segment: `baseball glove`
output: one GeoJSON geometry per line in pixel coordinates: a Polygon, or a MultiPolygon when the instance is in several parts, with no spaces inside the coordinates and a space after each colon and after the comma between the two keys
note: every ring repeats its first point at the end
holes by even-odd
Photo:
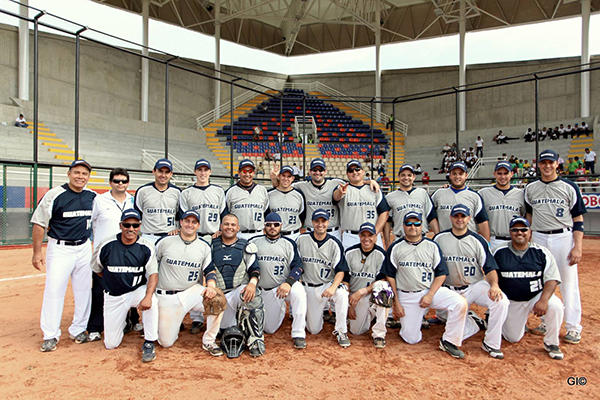
{"type": "Polygon", "coordinates": [[[221,289],[217,288],[212,288],[216,291],[216,295],[210,299],[206,297],[203,298],[203,304],[206,315],[218,315],[225,310],[227,305],[227,301],[224,294],[221,289]]]}
{"type": "Polygon", "coordinates": [[[388,282],[382,281],[378,281],[374,283],[372,292],[370,300],[373,304],[388,308],[392,307],[393,300],[394,294],[392,289],[388,282]]]}

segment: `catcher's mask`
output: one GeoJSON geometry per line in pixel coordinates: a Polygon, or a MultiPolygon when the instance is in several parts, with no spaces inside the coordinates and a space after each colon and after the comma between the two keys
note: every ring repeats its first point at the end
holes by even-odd
{"type": "Polygon", "coordinates": [[[239,357],[242,353],[244,349],[245,338],[243,333],[237,326],[233,326],[224,330],[223,334],[221,338],[221,347],[226,354],[228,358],[235,358],[239,357]]]}

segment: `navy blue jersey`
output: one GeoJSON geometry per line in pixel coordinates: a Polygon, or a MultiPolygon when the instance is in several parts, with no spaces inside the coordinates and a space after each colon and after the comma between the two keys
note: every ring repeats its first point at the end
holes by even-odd
{"type": "Polygon", "coordinates": [[[498,266],[498,281],[500,289],[505,293],[509,300],[516,301],[528,301],[543,291],[544,284],[550,280],[554,280],[560,283],[560,276],[556,262],[549,249],[531,242],[528,249],[524,251],[518,251],[512,248],[511,244],[501,247],[494,252],[494,257],[498,266]]]}
{"type": "Polygon", "coordinates": [[[130,245],[123,244],[121,240],[121,232],[114,237],[104,242],[95,250],[95,254],[92,261],[92,268],[94,272],[101,273],[104,287],[112,296],[119,296],[133,291],[147,283],[147,277],[158,272],[158,267],[154,252],[154,246],[141,239],[130,245]]]}
{"type": "Polygon", "coordinates": [[[91,235],[91,219],[94,199],[97,193],[85,188],[82,192],[74,192],[66,183],[48,191],[40,201],[31,219],[31,222],[48,229],[48,236],[58,240],[76,241],[89,239],[91,235]]]}

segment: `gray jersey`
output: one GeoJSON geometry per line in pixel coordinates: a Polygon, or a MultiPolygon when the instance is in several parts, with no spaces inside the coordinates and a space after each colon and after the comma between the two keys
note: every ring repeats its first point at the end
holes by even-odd
{"type": "Polygon", "coordinates": [[[525,216],[525,211],[524,190],[512,186],[506,190],[499,189],[495,186],[491,186],[479,190],[478,192],[482,197],[489,220],[490,231],[492,236],[510,238],[509,225],[510,221],[514,216],[525,216]]]}
{"type": "Polygon", "coordinates": [[[261,185],[254,184],[249,188],[245,188],[238,183],[230,187],[225,193],[225,200],[226,206],[229,212],[237,216],[241,232],[252,231],[262,231],[264,224],[264,216],[269,204],[267,190],[261,185]]]}
{"type": "Polygon", "coordinates": [[[250,238],[250,243],[256,244],[257,248],[256,258],[260,269],[260,278],[259,285],[262,289],[269,290],[276,287],[287,281],[292,284],[299,279],[302,273],[302,263],[297,248],[296,243],[290,239],[283,237],[273,240],[269,239],[264,235],[250,238]]]}
{"type": "Polygon", "coordinates": [[[345,182],[336,178],[331,179],[326,179],[321,186],[316,186],[310,181],[304,181],[293,184],[295,188],[302,192],[306,200],[306,217],[303,225],[312,229],[312,224],[311,217],[313,212],[317,209],[323,209],[329,212],[330,216],[328,228],[339,228],[339,209],[337,205],[333,203],[332,197],[335,190],[339,185],[345,182]]]}
{"type": "Polygon", "coordinates": [[[341,242],[329,234],[321,241],[316,240],[313,233],[304,233],[298,237],[296,241],[298,249],[302,262],[304,271],[302,280],[308,284],[313,285],[325,284],[333,281],[335,275],[339,272],[348,272],[348,267],[344,255],[344,251],[341,242]]]}
{"type": "Polygon", "coordinates": [[[439,246],[433,241],[424,237],[421,241],[416,244],[402,239],[396,241],[388,248],[382,272],[387,276],[395,279],[397,289],[402,291],[411,292],[419,291],[429,289],[435,277],[448,274],[448,270],[441,253],[439,246]]]}
{"type": "Polygon", "coordinates": [[[428,194],[423,188],[413,188],[407,191],[397,190],[384,196],[390,208],[390,217],[393,222],[393,233],[398,237],[403,237],[403,219],[405,214],[411,211],[421,213],[423,217],[423,221],[422,230],[424,234],[429,231],[427,223],[437,217],[436,211],[428,194]]]}
{"type": "Polygon", "coordinates": [[[282,218],[282,233],[295,231],[301,229],[305,216],[305,198],[301,191],[294,188],[287,192],[283,192],[277,189],[272,189],[268,191],[269,201],[269,209],[266,214],[273,212],[277,213],[282,218]]]}
{"type": "Polygon", "coordinates": [[[184,189],[181,193],[179,202],[182,213],[191,210],[198,212],[200,219],[200,225],[198,231],[201,235],[213,234],[219,230],[222,215],[225,210],[225,194],[223,189],[217,185],[210,184],[206,186],[200,186],[194,185],[184,189]]]}
{"type": "Polygon", "coordinates": [[[465,234],[461,236],[456,236],[450,230],[441,232],[432,239],[438,244],[442,252],[443,258],[446,263],[449,273],[444,284],[457,287],[466,286],[484,279],[484,275],[498,268],[495,261],[491,254],[487,243],[483,237],[475,232],[469,231],[465,234]]]}
{"type": "Polygon", "coordinates": [[[453,206],[457,204],[463,204],[470,208],[471,215],[471,219],[467,227],[473,231],[477,230],[477,224],[487,221],[488,217],[481,196],[476,192],[467,187],[460,189],[455,189],[451,187],[437,189],[432,196],[432,201],[436,210],[440,231],[451,229],[450,212],[453,206]]]}
{"type": "Polygon", "coordinates": [[[340,228],[346,231],[350,231],[357,234],[361,224],[368,222],[376,225],[377,219],[379,214],[389,211],[389,207],[381,191],[373,192],[368,184],[357,186],[350,184],[347,188],[346,194],[338,203],[340,211],[340,228]]]}
{"type": "Polygon", "coordinates": [[[345,253],[346,259],[350,273],[350,292],[353,293],[363,288],[367,287],[377,279],[382,279],[381,271],[383,263],[385,259],[385,251],[380,247],[376,245],[370,252],[366,253],[363,251],[359,243],[348,248],[345,253]]]}
{"type": "Polygon", "coordinates": [[[184,290],[203,281],[203,271],[211,264],[211,247],[203,240],[198,238],[190,242],[186,242],[178,235],[162,237],[156,244],[156,257],[159,264],[159,279],[157,288],[164,290],[184,290]]]}
{"type": "Polygon", "coordinates": [[[532,214],[531,226],[532,230],[539,231],[547,231],[573,227],[573,218],[584,214],[586,211],[579,189],[574,183],[566,179],[558,178],[556,180],[546,183],[541,180],[538,180],[528,184],[525,189],[525,199],[527,212],[532,214]]]}
{"type": "Polygon", "coordinates": [[[154,183],[149,183],[139,187],[136,191],[134,201],[134,207],[142,214],[142,219],[141,232],[145,234],[153,234],[168,233],[176,228],[176,223],[179,206],[179,198],[181,191],[179,188],[171,184],[163,191],[159,191],[156,187],[154,183]]]}

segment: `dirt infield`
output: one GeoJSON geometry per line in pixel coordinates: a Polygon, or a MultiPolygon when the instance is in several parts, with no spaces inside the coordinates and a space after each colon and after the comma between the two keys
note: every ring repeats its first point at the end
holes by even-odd
{"type": "Polygon", "coordinates": [[[562,344],[565,360],[553,362],[542,348],[542,338],[528,335],[518,344],[503,343],[505,360],[492,360],[480,348],[482,332],[468,340],[462,347],[467,356],[464,360],[456,360],[436,349],[442,327],[434,327],[425,331],[423,343],[411,346],[401,341],[396,330],[388,332],[388,346],[383,350],[374,349],[368,336],[351,336],[352,346],[341,350],[331,333],[333,327],[327,323],[322,334],[307,336],[308,348],[303,351],[293,350],[289,336],[290,325],[288,320],[277,334],[266,336],[267,354],[259,359],[251,359],[246,353],[239,359],[213,358],[201,350],[201,336],[183,332],[172,349],[157,348],[157,360],[147,366],[140,361],[141,339],[132,333],[126,336],[119,349],[106,351],[101,342],[76,345],[65,334],[73,309],[72,295],[68,292],[63,317],[63,339],[54,353],[39,353],[41,338],[39,319],[44,280],[30,265],[31,249],[0,250],[0,297],[3,309],[0,321],[0,398],[68,399],[73,398],[94,399],[109,396],[113,399],[162,399],[169,398],[254,399],[307,398],[322,399],[337,398],[362,399],[385,395],[395,398],[419,399],[440,398],[493,398],[522,399],[571,397],[576,398],[598,398],[600,355],[600,284],[595,278],[600,260],[600,240],[585,239],[584,244],[584,261],[580,268],[584,329],[582,342],[578,346],[562,344]],[[585,377],[587,385],[568,385],[570,376],[585,377]],[[23,279],[6,279],[34,275],[23,279]]]}

